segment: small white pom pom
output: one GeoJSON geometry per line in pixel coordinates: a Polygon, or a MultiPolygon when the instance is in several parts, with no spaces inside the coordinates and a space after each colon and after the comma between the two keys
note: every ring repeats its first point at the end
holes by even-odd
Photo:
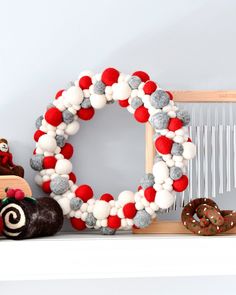
{"type": "Polygon", "coordinates": [[[183,152],[183,157],[188,160],[193,159],[195,157],[196,153],[196,146],[191,142],[186,142],[184,143],[183,144],[184,151],[183,152]]]}
{"type": "Polygon", "coordinates": [[[173,138],[174,142],[179,143],[183,143],[184,141],[184,137],[179,135],[177,135],[173,138]]]}
{"type": "Polygon", "coordinates": [[[42,186],[43,181],[41,176],[38,174],[35,176],[35,181],[37,185],[42,186]]]}
{"type": "Polygon", "coordinates": [[[128,98],[129,98],[129,97],[131,93],[131,89],[128,84],[129,83],[122,81],[124,82],[121,82],[115,85],[114,89],[113,90],[113,96],[114,100],[124,100],[128,98]]]}
{"type": "Polygon", "coordinates": [[[77,133],[79,129],[80,126],[78,121],[73,121],[72,123],[68,124],[66,130],[65,128],[65,133],[69,135],[73,135],[77,133]]]}
{"type": "Polygon", "coordinates": [[[59,198],[58,202],[62,209],[63,213],[63,215],[65,215],[69,214],[70,210],[71,210],[70,205],[70,200],[68,198],[64,198],[64,197],[60,199],[59,198]]]}
{"type": "Polygon", "coordinates": [[[105,95],[92,94],[90,97],[91,104],[93,108],[98,109],[99,109],[103,108],[106,104],[107,101],[105,95]]]}
{"type": "Polygon", "coordinates": [[[171,193],[167,190],[162,190],[158,192],[157,192],[155,200],[155,203],[162,209],[167,209],[172,205],[174,201],[174,197],[172,193],[171,193]]]}
{"type": "Polygon", "coordinates": [[[133,204],[134,200],[134,193],[130,191],[124,191],[120,193],[118,197],[118,199],[119,203],[123,206],[128,203],[132,202],[133,204]]]}
{"type": "Polygon", "coordinates": [[[38,143],[39,146],[43,151],[54,152],[57,146],[57,144],[55,138],[50,136],[46,134],[43,135],[39,138],[38,143]]]}
{"type": "Polygon", "coordinates": [[[65,96],[65,99],[72,105],[80,105],[83,100],[83,92],[80,87],[72,86],[67,90],[68,91],[63,92],[63,96],[65,96]]]}
{"type": "Polygon", "coordinates": [[[95,204],[93,210],[93,214],[96,219],[100,220],[105,219],[109,216],[110,210],[110,206],[108,202],[101,200],[97,200],[95,204]]]}
{"type": "Polygon", "coordinates": [[[160,162],[156,162],[153,167],[153,173],[154,177],[160,181],[164,181],[165,179],[169,177],[169,170],[165,162],[163,161],[158,161],[160,162]]]}
{"type": "Polygon", "coordinates": [[[56,163],[55,169],[56,173],[61,175],[64,174],[70,174],[72,171],[72,165],[70,161],[66,159],[60,159],[62,160],[58,160],[56,163]]]}

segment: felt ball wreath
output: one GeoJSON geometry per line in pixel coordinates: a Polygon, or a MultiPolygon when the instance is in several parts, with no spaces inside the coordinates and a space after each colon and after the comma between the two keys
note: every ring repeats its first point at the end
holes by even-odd
{"type": "Polygon", "coordinates": [[[188,178],[186,174],[187,161],[195,156],[196,148],[189,138],[187,126],[190,120],[189,114],[176,106],[171,93],[160,88],[158,84],[151,80],[146,72],[138,71],[130,75],[124,74],[113,68],[107,68],[100,74],[94,75],[90,72],[82,72],[74,83],[67,89],[59,90],[53,101],[48,107],[45,113],[36,120],[36,130],[34,137],[36,148],[30,161],[32,168],[38,172],[35,178],[37,184],[60,204],[64,215],[70,218],[72,226],[80,231],[86,228],[100,229],[102,234],[114,234],[117,229],[129,230],[133,227],[140,228],[147,227],[156,216],[159,209],[166,209],[173,205],[176,192],[184,191],[188,185],[188,178]],[[88,184],[76,185],[76,175],[72,172],[71,158],[73,154],[73,147],[68,141],[69,137],[76,134],[79,129],[81,120],[91,120],[97,110],[117,100],[120,106],[127,109],[139,123],[150,122],[155,131],[154,142],[157,153],[152,173],[145,174],[137,191],[133,192],[127,190],[120,193],[117,200],[108,193],[95,197],[92,189],[88,184]]]}

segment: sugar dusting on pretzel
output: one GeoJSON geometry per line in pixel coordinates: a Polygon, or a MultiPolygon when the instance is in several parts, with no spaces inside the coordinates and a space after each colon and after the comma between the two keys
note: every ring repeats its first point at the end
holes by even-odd
{"type": "Polygon", "coordinates": [[[184,208],[182,212],[181,218],[184,226],[189,230],[195,234],[207,236],[215,235],[221,233],[225,232],[233,228],[236,224],[236,212],[229,210],[220,210],[216,203],[212,200],[207,198],[199,198],[193,200],[187,204],[184,208]],[[198,219],[193,218],[196,215],[198,219]]]}

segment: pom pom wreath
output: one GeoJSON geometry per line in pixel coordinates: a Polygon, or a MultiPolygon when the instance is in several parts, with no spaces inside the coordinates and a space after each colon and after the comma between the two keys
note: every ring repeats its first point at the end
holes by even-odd
{"type": "Polygon", "coordinates": [[[76,175],[72,172],[70,173],[69,174],[69,180],[70,180],[74,183],[76,183],[77,177],[76,179],[76,175]]]}
{"type": "Polygon", "coordinates": [[[43,160],[43,168],[46,169],[54,169],[56,164],[57,160],[54,156],[47,156],[49,157],[44,157],[43,160]]]}
{"type": "Polygon", "coordinates": [[[118,229],[121,225],[121,220],[118,216],[114,215],[116,216],[109,216],[108,219],[108,227],[110,227],[112,229],[118,229]]]}
{"type": "Polygon", "coordinates": [[[182,128],[183,124],[181,120],[177,118],[170,118],[169,122],[168,127],[169,130],[175,132],[177,130],[182,128]]]}
{"type": "Polygon", "coordinates": [[[155,189],[153,187],[149,187],[145,189],[144,194],[145,197],[148,202],[154,202],[156,194],[156,193],[155,189]]]}
{"type": "Polygon", "coordinates": [[[149,80],[150,80],[150,78],[148,74],[142,71],[137,71],[133,73],[132,76],[136,76],[138,77],[143,81],[141,82],[145,82],[149,80]]]}
{"type": "Polygon", "coordinates": [[[71,224],[73,227],[74,228],[77,230],[81,231],[85,229],[86,228],[86,224],[85,223],[82,219],[78,218],[74,218],[74,217],[70,219],[71,224]]]}
{"type": "Polygon", "coordinates": [[[162,191],[157,192],[155,200],[155,202],[158,206],[159,208],[163,209],[167,209],[171,206],[173,205],[174,201],[174,196],[169,191],[165,190],[160,190],[162,191]]]}
{"type": "Polygon", "coordinates": [[[147,81],[144,86],[143,89],[144,93],[148,95],[152,94],[157,88],[157,86],[155,82],[151,81],[147,81]]]}
{"type": "Polygon", "coordinates": [[[60,153],[65,157],[63,158],[70,159],[72,157],[73,153],[73,147],[70,143],[66,143],[63,148],[62,148],[60,153]]]}
{"type": "Polygon", "coordinates": [[[114,200],[114,198],[111,194],[107,193],[103,194],[100,198],[100,200],[104,200],[104,201],[108,202],[112,200],[114,200]]]}
{"type": "Polygon", "coordinates": [[[81,108],[77,113],[78,117],[81,119],[86,121],[92,119],[95,113],[94,108],[92,107],[88,107],[90,108],[81,108]]]}
{"type": "Polygon", "coordinates": [[[85,202],[86,202],[93,197],[93,192],[92,188],[88,185],[84,184],[85,185],[81,185],[76,189],[75,194],[75,195],[81,199],[85,202]]]}
{"type": "Polygon", "coordinates": [[[107,68],[107,70],[106,68],[102,74],[101,79],[104,84],[108,86],[111,86],[118,81],[119,76],[119,72],[116,69],[112,68],[107,68]]]}
{"type": "Polygon", "coordinates": [[[63,121],[63,119],[61,111],[54,107],[55,108],[50,108],[45,114],[45,120],[51,125],[56,127],[57,126],[63,121]]]}
{"type": "Polygon", "coordinates": [[[173,189],[177,192],[181,192],[185,190],[187,188],[188,184],[188,177],[186,175],[182,175],[182,177],[176,180],[174,180],[173,185],[173,189]]]}
{"type": "Polygon", "coordinates": [[[92,85],[92,81],[91,77],[87,76],[84,76],[80,78],[79,82],[79,86],[82,90],[86,89],[90,89],[88,88],[92,85]]]}
{"type": "Polygon", "coordinates": [[[129,104],[128,99],[124,99],[126,100],[118,100],[119,105],[124,108],[129,106],[129,104]]]}
{"type": "Polygon", "coordinates": [[[45,193],[51,193],[50,182],[52,181],[45,181],[44,183],[43,181],[42,188],[45,193]]]}
{"type": "Polygon", "coordinates": [[[58,99],[61,95],[62,97],[62,93],[66,90],[63,89],[61,90],[60,90],[56,93],[55,98],[56,99],[58,99]]]}
{"type": "MultiPolygon", "coordinates": [[[[48,105],[46,112],[35,121],[37,130],[34,135],[36,146],[34,153],[30,160],[31,167],[38,172],[34,181],[48,194],[57,201],[62,210],[64,215],[71,219],[72,223],[76,229],[92,228],[99,229],[102,234],[114,234],[117,229],[129,230],[133,227],[141,228],[149,225],[159,209],[168,209],[173,203],[175,191],[186,189],[187,184],[184,173],[186,169],[187,161],[196,155],[196,148],[187,138],[187,131],[182,127],[189,123],[190,118],[188,112],[178,110],[174,103],[172,94],[159,88],[158,84],[150,79],[146,72],[138,71],[131,76],[121,73],[113,68],[107,68],[101,74],[93,75],[88,71],[79,75],[79,80],[72,82],[70,87],[57,93],[55,100],[48,105]],[[152,174],[148,173],[140,181],[141,185],[136,192],[126,191],[121,192],[116,201],[111,194],[103,194],[99,199],[95,199],[91,187],[87,185],[76,186],[76,177],[72,170],[71,158],[73,154],[73,146],[66,141],[80,129],[80,120],[91,120],[95,113],[95,109],[99,109],[117,100],[120,106],[126,108],[134,117],[140,123],[150,122],[155,132],[153,139],[157,152],[154,162],[152,174]]],[[[24,198],[19,192],[19,199],[24,198]]]]}
{"type": "Polygon", "coordinates": [[[137,210],[136,211],[135,204],[133,203],[129,203],[127,204],[123,207],[123,211],[125,218],[133,219],[136,214],[137,210]]]}
{"type": "Polygon", "coordinates": [[[135,110],[134,116],[137,121],[141,123],[146,123],[148,121],[149,117],[150,116],[148,110],[143,106],[141,106],[135,110]]]}
{"type": "Polygon", "coordinates": [[[155,184],[154,179],[154,178],[153,174],[149,173],[148,173],[141,179],[140,183],[142,188],[145,189],[149,187],[151,187],[155,184]]]}
{"type": "Polygon", "coordinates": [[[34,134],[34,139],[37,143],[39,139],[39,138],[46,133],[40,130],[37,130],[34,134]]]}
{"type": "Polygon", "coordinates": [[[170,153],[172,148],[173,142],[172,140],[164,136],[161,136],[157,138],[155,142],[155,146],[158,152],[160,152],[162,154],[168,154],[170,153]]]}

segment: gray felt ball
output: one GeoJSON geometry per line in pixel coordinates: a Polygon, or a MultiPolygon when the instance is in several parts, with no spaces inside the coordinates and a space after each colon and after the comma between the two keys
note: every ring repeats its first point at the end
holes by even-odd
{"type": "Polygon", "coordinates": [[[134,225],[139,228],[144,228],[151,224],[151,215],[146,212],[146,210],[141,210],[139,211],[138,211],[133,220],[134,221],[134,225]]]}
{"type": "Polygon", "coordinates": [[[181,156],[183,153],[183,145],[179,143],[175,143],[172,145],[171,154],[177,156],[181,156]]]}
{"type": "Polygon", "coordinates": [[[59,176],[58,176],[54,178],[53,178],[50,183],[50,187],[53,193],[57,194],[58,195],[65,193],[69,188],[69,182],[67,178],[59,176]]]}
{"type": "Polygon", "coordinates": [[[36,128],[39,129],[41,127],[43,118],[43,115],[39,116],[41,117],[38,117],[35,123],[36,128]]]}
{"type": "Polygon", "coordinates": [[[138,89],[139,86],[141,82],[142,82],[140,78],[136,76],[131,76],[128,81],[128,83],[132,90],[133,89],[138,89]]]}
{"type": "Polygon", "coordinates": [[[183,123],[183,125],[188,125],[190,122],[190,116],[188,112],[189,111],[183,110],[179,110],[176,114],[177,118],[179,118],[183,123]]]}
{"type": "Polygon", "coordinates": [[[56,135],[55,140],[56,138],[57,146],[62,147],[65,145],[65,140],[66,140],[64,136],[60,135],[56,135]]]}
{"type": "Polygon", "coordinates": [[[170,170],[170,178],[174,180],[176,180],[182,177],[183,173],[181,168],[177,167],[171,167],[170,170]]]}
{"type": "Polygon", "coordinates": [[[143,178],[140,181],[140,185],[141,185],[143,189],[145,189],[149,187],[151,187],[155,184],[154,179],[154,178],[153,174],[149,173],[148,173],[146,174],[145,174],[143,178]]]}
{"type": "Polygon", "coordinates": [[[105,235],[114,235],[116,231],[117,230],[107,227],[101,227],[101,229],[100,229],[102,234],[105,235]]]}
{"type": "Polygon", "coordinates": [[[92,227],[96,225],[96,219],[93,215],[92,213],[88,213],[87,217],[86,218],[85,222],[87,225],[92,227]]]}
{"type": "Polygon", "coordinates": [[[83,201],[79,198],[75,197],[70,200],[70,205],[71,209],[75,211],[80,209],[81,205],[82,207],[83,201]]]}
{"type": "Polygon", "coordinates": [[[115,100],[113,99],[110,100],[105,103],[109,105],[110,104],[114,104],[115,102],[115,100]]]}
{"type": "Polygon", "coordinates": [[[164,107],[169,104],[169,94],[162,90],[156,90],[156,91],[152,93],[150,99],[151,105],[155,108],[159,109],[164,107]]]}
{"type": "Polygon", "coordinates": [[[155,129],[166,129],[168,125],[169,119],[169,115],[168,117],[167,113],[163,112],[160,112],[155,114],[151,117],[150,121],[152,125],[155,129]]]}
{"type": "Polygon", "coordinates": [[[73,122],[74,118],[74,115],[68,110],[66,110],[62,112],[63,119],[64,123],[69,124],[73,122]]]}
{"type": "Polygon", "coordinates": [[[160,161],[164,161],[163,160],[161,156],[157,154],[154,159],[154,163],[156,163],[160,161]]]}
{"type": "Polygon", "coordinates": [[[91,102],[89,98],[84,98],[82,104],[81,102],[81,107],[86,109],[91,107],[91,102]]]}
{"type": "Polygon", "coordinates": [[[94,92],[95,94],[99,94],[100,95],[105,93],[105,89],[106,85],[101,81],[96,81],[94,85],[94,92]]]}
{"type": "Polygon", "coordinates": [[[131,106],[133,109],[137,109],[139,107],[143,105],[143,103],[141,99],[142,98],[140,98],[136,96],[137,97],[132,98],[131,102],[131,106]]]}
{"type": "Polygon", "coordinates": [[[30,164],[31,168],[37,171],[41,171],[43,168],[43,157],[44,159],[43,155],[33,155],[30,160],[30,164]]]}

